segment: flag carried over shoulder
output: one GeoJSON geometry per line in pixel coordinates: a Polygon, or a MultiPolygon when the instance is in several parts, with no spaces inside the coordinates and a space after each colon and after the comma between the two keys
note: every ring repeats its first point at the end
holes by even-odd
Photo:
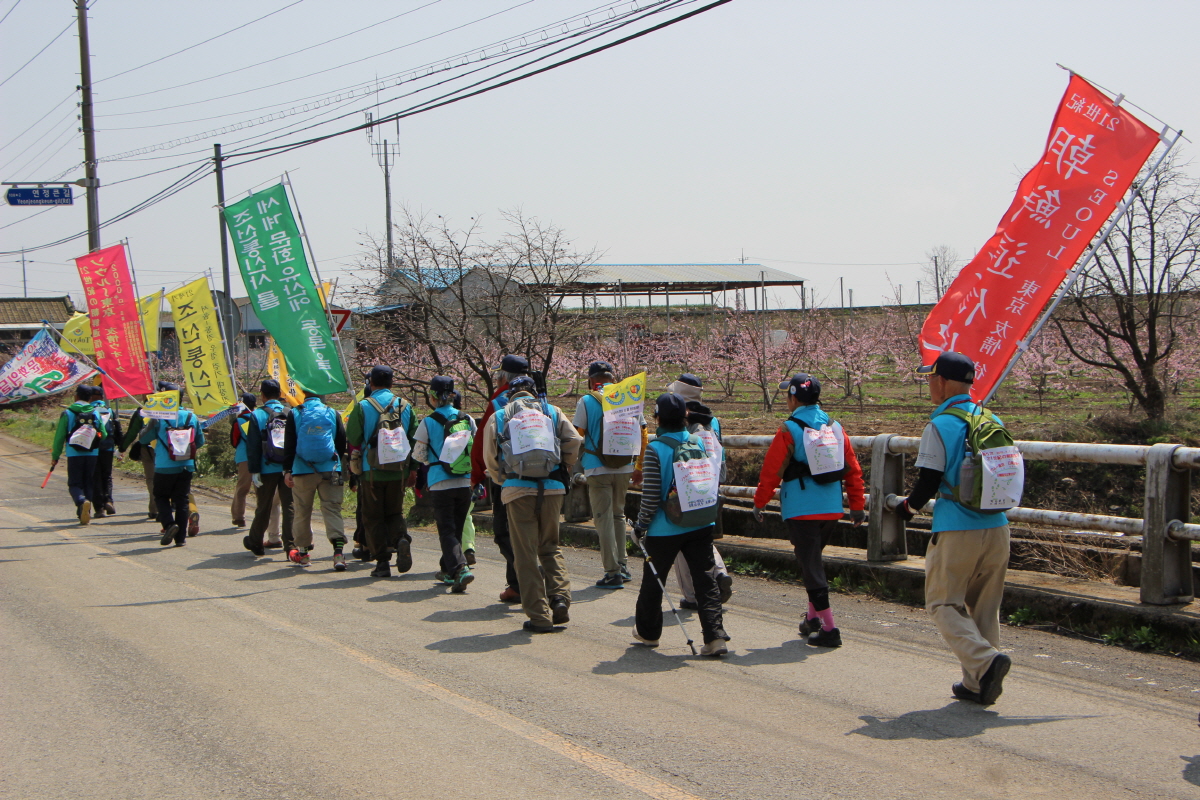
{"type": "Polygon", "coordinates": [[[148,393],[154,389],[145,354],[145,344],[138,304],[123,245],[119,244],[74,259],[83,284],[91,326],[96,361],[104,375],[103,385],[109,399],[148,393]]]}
{"type": "MultiPolygon", "coordinates": [[[[160,290],[138,300],[145,342],[145,351],[156,352],[160,349],[159,336],[161,303],[164,293],[160,290]]],[[[88,356],[95,356],[90,316],[83,312],[74,314],[64,325],[61,335],[81,353],[88,356]]]]}
{"type": "Polygon", "coordinates": [[[236,404],[238,397],[230,374],[221,330],[207,277],[203,277],[167,294],[172,308],[181,364],[184,372],[185,383],[194,411],[203,416],[209,416],[236,404]]]}
{"type": "Polygon", "coordinates": [[[987,397],[1067,275],[1119,203],[1159,141],[1161,136],[1081,77],[1073,74],[1056,114],[1042,158],[1021,180],[1015,197],[989,241],[962,270],[924,322],[920,338],[923,362],[930,365],[940,352],[962,352],[976,363],[974,391],[977,400],[987,397]]]}
{"type": "Polygon", "coordinates": [[[18,353],[0,368],[0,406],[6,405],[62,393],[82,384],[96,374],[96,370],[83,364],[63,351],[48,332],[42,329],[18,353]]]}
{"type": "Polygon", "coordinates": [[[256,314],[273,337],[284,356],[292,379],[309,392],[321,395],[346,391],[347,386],[327,316],[306,260],[300,235],[284,185],[278,184],[223,209],[243,279],[256,314]]]}

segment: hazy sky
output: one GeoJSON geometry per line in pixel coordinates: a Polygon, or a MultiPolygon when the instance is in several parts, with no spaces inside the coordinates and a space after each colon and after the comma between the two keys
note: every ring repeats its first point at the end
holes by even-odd
{"type": "MultiPolygon", "coordinates": [[[[889,300],[893,281],[911,303],[927,250],[946,243],[968,259],[990,236],[1020,177],[1039,155],[1068,75],[1054,65],[1060,62],[1186,131],[1197,129],[1200,4],[1193,2],[808,2],[776,0],[735,0],[693,19],[533,79],[403,121],[392,187],[396,203],[465,223],[477,215],[489,236],[502,232],[499,210],[516,208],[562,227],[585,249],[597,248],[610,263],[733,262],[742,257],[804,277],[823,304],[837,305],[840,276],[859,306],[889,300]]],[[[102,157],[201,133],[296,105],[306,98],[454,56],[601,6],[600,0],[301,0],[204,0],[95,0],[90,23],[98,150],[102,157]],[[266,60],[368,26],[368,30],[272,63],[180,88],[158,91],[266,60]],[[275,11],[265,20],[126,75],[119,74],[275,11]],[[278,86],[216,100],[392,49],[389,54],[278,86]]],[[[289,170],[322,272],[328,280],[361,251],[362,232],[383,233],[383,176],[361,132],[226,171],[226,194],[233,199],[289,170]]],[[[82,145],[67,97],[78,81],[78,42],[72,27],[0,91],[0,180],[49,179],[82,160],[82,145]]],[[[129,237],[141,290],[173,286],[220,266],[214,179],[210,178],[102,232],[103,245],[129,237]]],[[[100,166],[102,219],[128,209],[187,173],[190,168],[116,183],[211,155],[212,148],[309,119],[301,115],[100,166]]],[[[1,0],[0,81],[14,72],[75,18],[68,0],[1,0]]],[[[40,210],[2,206],[0,250],[32,247],[84,230],[87,218],[81,190],[75,206],[40,210]]],[[[72,258],[86,251],[86,239],[29,254],[29,294],[80,293],[72,258]]],[[[0,294],[21,292],[19,258],[1,256],[0,294]]],[[[359,98],[336,107],[357,112],[372,101],[359,98]]],[[[795,295],[779,293],[773,302],[799,305],[795,295]]]]}

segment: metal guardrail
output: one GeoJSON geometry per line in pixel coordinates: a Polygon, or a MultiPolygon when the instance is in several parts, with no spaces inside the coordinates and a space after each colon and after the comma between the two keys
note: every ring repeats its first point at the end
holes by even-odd
{"type": "MultiPolygon", "coordinates": [[[[1200,540],[1200,525],[1190,524],[1191,470],[1200,469],[1200,449],[1173,444],[1133,445],[1028,441],[1017,441],[1016,445],[1026,460],[1135,466],[1145,467],[1145,513],[1142,519],[1019,507],[1006,512],[1011,522],[1142,536],[1141,601],[1162,606],[1194,601],[1191,542],[1200,540]]],[[[851,437],[855,449],[869,452],[871,486],[868,495],[868,561],[902,560],[908,557],[904,522],[894,511],[897,496],[904,495],[904,458],[918,452],[920,438],[886,434],[851,437]]],[[[774,436],[752,435],[724,435],[723,446],[732,449],[766,450],[774,436]]],[[[753,498],[756,487],[724,486],[721,491],[727,497],[753,498]]],[[[921,513],[930,513],[935,504],[932,500],[921,513]]]]}

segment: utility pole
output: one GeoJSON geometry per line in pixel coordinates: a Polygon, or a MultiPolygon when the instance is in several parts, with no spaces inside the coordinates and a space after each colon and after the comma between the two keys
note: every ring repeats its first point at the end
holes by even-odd
{"type": "Polygon", "coordinates": [[[940,300],[942,291],[941,286],[941,278],[938,265],[938,258],[936,254],[932,257],[934,268],[935,292],[935,299],[940,300]]]}
{"type": "Polygon", "coordinates": [[[233,316],[230,272],[227,233],[227,225],[223,212],[225,200],[223,177],[223,160],[221,144],[217,143],[214,147],[214,169],[216,180],[222,272],[224,298],[220,309],[222,329],[226,338],[231,344],[231,351],[235,345],[240,331],[232,331],[233,316]]]}
{"type": "Polygon", "coordinates": [[[21,254],[22,273],[23,293],[23,297],[28,297],[25,252],[23,248],[21,254]]]}
{"type": "Polygon", "coordinates": [[[85,180],[88,227],[88,239],[89,253],[100,249],[100,224],[98,208],[98,194],[99,182],[97,172],[90,64],[90,54],[87,23],[87,13],[86,0],[75,0],[80,48],[81,106],[82,131],[84,139],[85,161],[85,180]]]}
{"type": "Polygon", "coordinates": [[[921,305],[921,282],[919,279],[916,283],[917,285],[917,305],[921,305]]]}
{"type": "Polygon", "coordinates": [[[399,151],[399,120],[396,120],[396,142],[390,142],[384,139],[381,143],[374,140],[374,126],[369,124],[374,120],[372,112],[366,112],[368,126],[366,130],[368,141],[371,145],[384,175],[385,189],[386,262],[389,274],[394,262],[394,250],[392,216],[392,205],[390,176],[391,170],[399,151]]]}
{"type": "Polygon", "coordinates": [[[839,277],[839,282],[840,304],[842,308],[845,308],[844,278],[839,277]]]}

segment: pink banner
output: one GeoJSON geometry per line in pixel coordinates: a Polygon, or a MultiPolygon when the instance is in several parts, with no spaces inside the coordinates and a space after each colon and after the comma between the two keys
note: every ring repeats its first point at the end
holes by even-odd
{"type": "Polygon", "coordinates": [[[84,289],[93,335],[96,362],[104,372],[103,383],[108,399],[154,392],[144,350],[140,315],[134,286],[130,275],[123,245],[115,245],[75,259],[84,289]]]}
{"type": "Polygon", "coordinates": [[[941,351],[960,352],[977,364],[973,394],[978,401],[986,397],[1065,278],[1124,195],[1160,139],[1155,132],[1079,76],[1073,74],[1055,117],[1043,156],[1021,181],[1015,197],[990,239],[969,264],[965,266],[924,322],[920,340],[924,364],[931,364],[941,351]]]}

